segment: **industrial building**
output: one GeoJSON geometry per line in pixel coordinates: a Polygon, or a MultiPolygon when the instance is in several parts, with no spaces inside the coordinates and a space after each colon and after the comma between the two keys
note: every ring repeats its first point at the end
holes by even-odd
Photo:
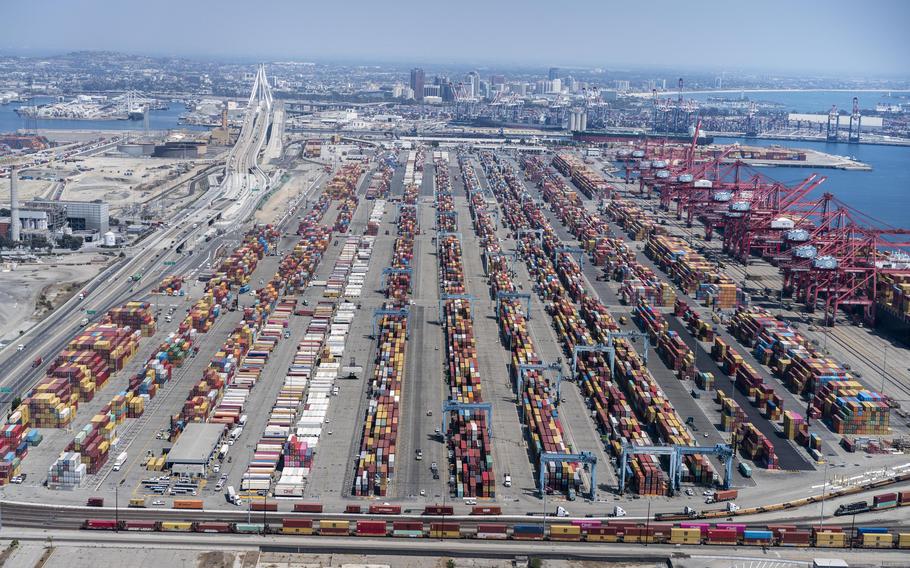
{"type": "Polygon", "coordinates": [[[165,464],[176,475],[204,476],[207,474],[208,464],[218,448],[224,435],[225,429],[224,424],[210,423],[198,423],[194,422],[187,425],[183,433],[168,454],[165,464]]]}
{"type": "Polygon", "coordinates": [[[73,231],[89,231],[103,233],[109,231],[109,204],[99,200],[90,202],[78,201],[49,201],[40,199],[23,202],[23,210],[35,210],[48,212],[48,227],[51,231],[62,229],[65,221],[73,231]]]}
{"type": "Polygon", "coordinates": [[[185,159],[195,159],[204,156],[207,152],[207,145],[204,141],[188,140],[182,140],[178,141],[169,141],[164,144],[155,146],[153,157],[185,159]]]}

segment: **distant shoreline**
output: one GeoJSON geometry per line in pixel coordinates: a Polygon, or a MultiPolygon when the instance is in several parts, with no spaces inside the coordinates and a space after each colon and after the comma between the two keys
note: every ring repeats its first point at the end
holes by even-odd
{"type": "MultiPolygon", "coordinates": [[[[739,93],[774,93],[785,92],[789,93],[814,92],[846,92],[850,93],[855,92],[906,93],[910,95],[910,89],[849,89],[835,88],[827,89],[823,88],[803,89],[782,89],[723,89],[691,90],[684,90],[682,94],[707,94],[716,93],[720,94],[739,93]]],[[[628,94],[631,96],[642,97],[648,97],[653,96],[653,92],[636,92],[628,94]]],[[[675,93],[679,91],[667,89],[658,93],[675,93]]]]}

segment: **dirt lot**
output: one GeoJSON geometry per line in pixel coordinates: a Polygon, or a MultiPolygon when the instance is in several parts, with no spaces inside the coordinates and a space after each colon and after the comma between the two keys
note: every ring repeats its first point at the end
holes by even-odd
{"type": "Polygon", "coordinates": [[[281,218],[287,210],[289,199],[293,199],[302,192],[307,190],[323,171],[316,164],[304,163],[285,174],[291,178],[272,194],[260,210],[255,213],[256,222],[273,223],[281,218]]]}
{"type": "Polygon", "coordinates": [[[18,332],[28,328],[80,290],[82,283],[89,280],[102,270],[108,259],[92,254],[75,254],[39,263],[26,264],[4,263],[0,274],[0,339],[13,340],[18,336],[18,332]]]}

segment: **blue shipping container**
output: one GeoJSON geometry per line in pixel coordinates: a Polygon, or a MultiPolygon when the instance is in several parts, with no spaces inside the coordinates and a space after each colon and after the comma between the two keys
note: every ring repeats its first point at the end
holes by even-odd
{"type": "Polygon", "coordinates": [[[861,527],[856,530],[859,535],[868,534],[887,534],[889,529],[882,527],[861,527]]]}

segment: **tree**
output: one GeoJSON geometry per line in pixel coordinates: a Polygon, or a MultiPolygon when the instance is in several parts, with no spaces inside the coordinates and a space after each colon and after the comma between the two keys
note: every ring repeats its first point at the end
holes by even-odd
{"type": "Polygon", "coordinates": [[[59,243],[62,248],[68,248],[75,251],[82,247],[84,242],[84,238],[80,236],[68,235],[64,234],[60,239],[59,243]]]}
{"type": "Polygon", "coordinates": [[[46,248],[51,246],[47,239],[43,237],[35,237],[30,241],[29,246],[32,250],[37,249],[46,248]]]}

